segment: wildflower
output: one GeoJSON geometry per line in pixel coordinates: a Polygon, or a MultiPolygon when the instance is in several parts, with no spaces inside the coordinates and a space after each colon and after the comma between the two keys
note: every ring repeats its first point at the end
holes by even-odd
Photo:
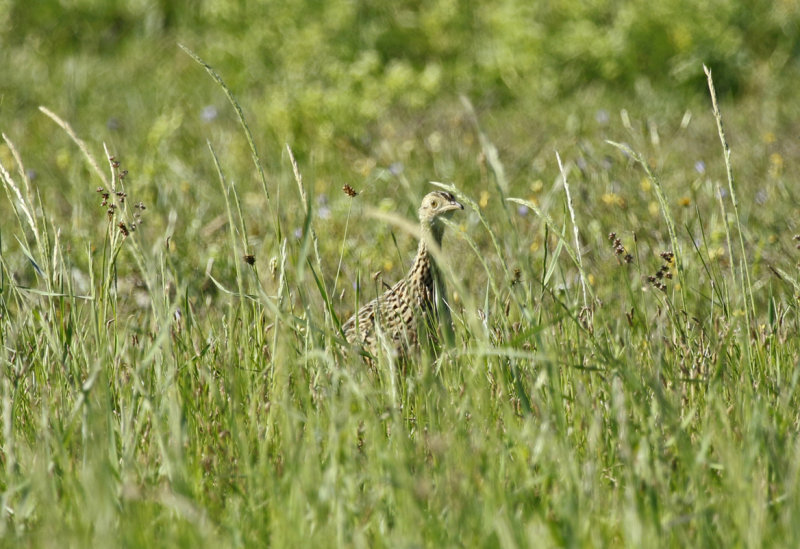
{"type": "Polygon", "coordinates": [[[783,170],[784,161],[782,156],[778,153],[772,153],[769,158],[770,162],[769,173],[771,177],[776,178],[782,174],[783,170]]]}
{"type": "Polygon", "coordinates": [[[216,119],[218,115],[218,111],[216,107],[212,105],[207,105],[202,109],[201,114],[201,120],[207,123],[211,122],[216,119]]]}
{"type": "Polygon", "coordinates": [[[607,205],[615,205],[621,207],[625,207],[626,204],[625,199],[615,193],[611,192],[609,193],[604,193],[601,197],[602,202],[607,205]]]}
{"type": "Polygon", "coordinates": [[[331,211],[328,206],[328,202],[327,195],[323,193],[323,194],[318,195],[317,200],[318,206],[319,204],[318,214],[320,218],[325,219],[329,218],[331,215],[331,211]]]}

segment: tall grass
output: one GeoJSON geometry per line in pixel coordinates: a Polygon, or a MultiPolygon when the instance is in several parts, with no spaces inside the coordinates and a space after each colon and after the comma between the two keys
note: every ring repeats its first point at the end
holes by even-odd
{"type": "MultiPolygon", "coordinates": [[[[238,173],[211,136],[205,161],[216,176],[222,252],[212,252],[210,232],[176,227],[188,210],[178,205],[150,205],[140,218],[132,208],[138,199],[107,149],[108,176],[90,151],[99,144],[83,141],[55,114],[44,111],[66,131],[97,184],[89,185],[77,171],[70,183],[93,193],[100,184],[117,209],[97,209],[97,232],[77,237],[35,194],[15,148],[18,179],[6,165],[0,172],[17,225],[2,224],[0,337],[2,341],[2,451],[0,540],[7,546],[368,546],[666,546],[798,545],[798,403],[797,284],[792,265],[775,265],[782,279],[748,277],[757,247],[736,213],[740,257],[734,262],[729,232],[722,258],[705,235],[731,227],[698,205],[693,218],[679,218],[669,189],[652,163],[632,145],[615,143],[614,176],[637,182],[642,169],[659,206],[651,227],[626,226],[631,218],[613,213],[597,219],[585,178],[568,181],[560,159],[550,168],[555,187],[537,198],[523,195],[530,182],[512,182],[499,150],[476,125],[477,145],[489,160],[496,185],[485,189],[470,180],[438,185],[458,195],[468,210],[449,227],[440,261],[450,284],[454,340],[437,355],[402,365],[383,355],[370,370],[357,353],[343,349],[338,320],[373,291],[351,258],[349,246],[375,246],[381,231],[396,230],[402,247],[408,241],[404,225],[385,213],[366,219],[363,193],[339,210],[363,222],[348,225],[354,240],[322,229],[303,161],[287,147],[288,162],[277,173],[264,173],[244,112],[219,74],[188,51],[210,73],[234,107],[255,165],[267,220],[256,234],[247,195],[227,173],[238,173]],[[147,229],[153,216],[168,216],[172,206],[179,221],[147,229]],[[192,274],[206,263],[206,277],[192,274]]],[[[735,196],[730,155],[720,126],[730,198],[735,196]]]]}

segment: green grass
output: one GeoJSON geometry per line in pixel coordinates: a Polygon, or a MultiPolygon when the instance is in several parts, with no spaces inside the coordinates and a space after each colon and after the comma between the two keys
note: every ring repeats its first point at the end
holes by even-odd
{"type": "Polygon", "coordinates": [[[446,1],[387,10],[335,2],[321,5],[199,3],[193,12],[158,4],[49,3],[27,10],[15,4],[0,14],[7,77],[0,85],[0,175],[7,198],[0,205],[0,545],[9,547],[474,546],[797,546],[800,541],[800,389],[798,193],[792,176],[796,159],[798,13],[789,3],[754,4],[752,20],[736,2],[717,1],[682,20],[675,10],[631,3],[630,11],[563,0],[536,7],[512,3],[455,10],[446,1]],[[373,370],[341,346],[340,321],[407,270],[416,244],[407,227],[431,180],[453,191],[466,206],[446,232],[442,262],[451,295],[455,341],[436,356],[401,366],[382,356],[373,370]],[[721,95],[712,103],[702,62],[710,64],[721,95]],[[340,189],[347,183],[360,193],[351,198],[340,189]]]}

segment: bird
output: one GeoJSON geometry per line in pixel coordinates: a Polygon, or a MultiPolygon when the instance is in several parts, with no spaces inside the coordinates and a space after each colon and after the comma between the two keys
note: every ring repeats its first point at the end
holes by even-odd
{"type": "Polygon", "coordinates": [[[436,342],[436,326],[441,315],[449,319],[449,313],[443,301],[445,294],[445,284],[430,248],[440,250],[444,231],[442,220],[450,218],[453,213],[464,208],[451,193],[440,191],[432,191],[425,196],[418,211],[421,236],[414,261],[406,276],[378,297],[363,306],[341,326],[347,341],[364,349],[372,356],[377,356],[384,344],[393,357],[407,358],[420,350],[420,339],[436,342]]]}

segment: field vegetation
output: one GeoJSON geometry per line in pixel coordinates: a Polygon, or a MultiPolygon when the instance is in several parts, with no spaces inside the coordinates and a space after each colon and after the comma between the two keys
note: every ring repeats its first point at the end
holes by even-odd
{"type": "Polygon", "coordinates": [[[0,541],[2,547],[276,547],[797,546],[800,542],[800,275],[800,189],[795,178],[800,114],[800,5],[791,0],[712,0],[707,2],[507,1],[284,2],[43,0],[0,5],[0,177],[5,193],[0,210],[0,541]],[[402,364],[382,355],[372,369],[344,345],[340,325],[359,306],[405,274],[417,245],[411,230],[421,196],[443,186],[466,205],[446,230],[442,263],[448,282],[455,338],[435,355],[402,364]]]}

